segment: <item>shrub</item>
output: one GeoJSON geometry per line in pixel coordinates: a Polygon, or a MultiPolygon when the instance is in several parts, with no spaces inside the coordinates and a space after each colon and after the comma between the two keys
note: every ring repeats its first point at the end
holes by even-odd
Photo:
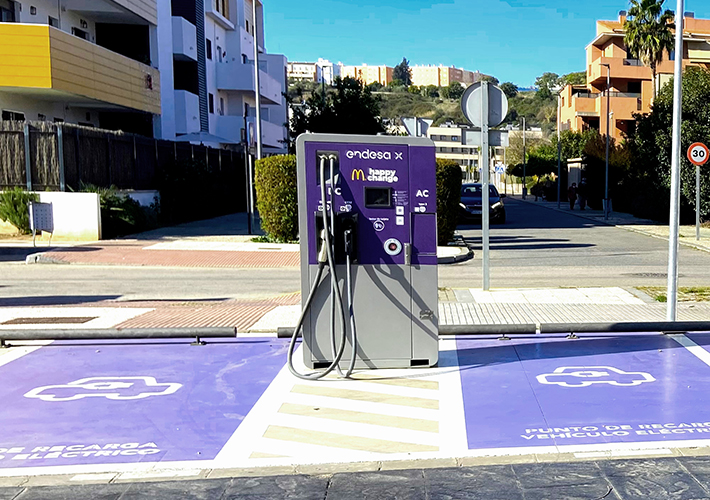
{"type": "Polygon", "coordinates": [[[25,234],[30,233],[29,208],[29,203],[40,201],[37,194],[28,192],[18,187],[0,193],[0,219],[11,224],[17,228],[20,233],[25,234]]]}
{"type": "Polygon", "coordinates": [[[292,242],[298,238],[298,221],[296,159],[295,155],[281,155],[270,157],[257,161],[255,167],[255,183],[257,202],[257,206],[261,220],[261,226],[271,240],[279,242],[292,242]]]}
{"type": "Polygon", "coordinates": [[[438,241],[439,245],[446,245],[452,240],[457,224],[460,208],[462,177],[462,171],[460,166],[453,160],[436,158],[436,165],[437,195],[437,213],[438,241]]]}
{"type": "Polygon", "coordinates": [[[90,184],[82,185],[82,191],[98,193],[100,201],[102,233],[103,239],[110,239],[147,230],[155,226],[155,222],[148,212],[155,209],[145,209],[136,201],[128,196],[118,193],[117,187],[101,188],[90,184]]]}

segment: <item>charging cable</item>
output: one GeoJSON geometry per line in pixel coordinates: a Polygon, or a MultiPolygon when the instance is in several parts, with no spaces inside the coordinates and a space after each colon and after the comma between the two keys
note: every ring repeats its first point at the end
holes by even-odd
{"type": "MultiPolygon", "coordinates": [[[[319,380],[337,369],[339,376],[347,378],[353,373],[357,351],[356,333],[354,320],[352,294],[351,261],[351,255],[354,251],[352,236],[352,230],[345,230],[344,235],[344,242],[346,257],[346,280],[348,303],[348,311],[352,335],[351,341],[352,349],[352,357],[347,370],[344,374],[339,365],[345,350],[347,335],[345,308],[337,277],[334,255],[334,238],[335,221],[334,206],[331,207],[330,222],[328,215],[328,207],[326,194],[325,175],[326,157],[320,157],[320,183],[323,229],[320,236],[320,248],[318,254],[318,266],[316,275],[296,326],[289,345],[288,356],[288,367],[290,372],[298,378],[306,380],[319,380]],[[323,371],[304,374],[298,372],[293,365],[293,356],[298,335],[302,330],[304,319],[310,308],[321,281],[327,263],[330,275],[330,300],[331,304],[330,329],[331,350],[333,357],[333,362],[323,371]],[[339,314],[341,329],[340,345],[337,341],[336,309],[339,314]]],[[[335,158],[330,156],[330,165],[331,199],[334,199],[334,166],[335,158]]]]}

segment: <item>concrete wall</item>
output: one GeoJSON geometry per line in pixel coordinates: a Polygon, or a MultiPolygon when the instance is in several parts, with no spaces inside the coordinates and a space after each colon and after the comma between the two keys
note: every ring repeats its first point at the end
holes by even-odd
{"type": "MultiPolygon", "coordinates": [[[[54,230],[52,241],[96,241],[101,239],[101,224],[99,195],[94,193],[39,192],[40,201],[44,203],[52,203],[54,230]]],[[[48,239],[50,235],[44,235],[42,239],[48,239]]]]}

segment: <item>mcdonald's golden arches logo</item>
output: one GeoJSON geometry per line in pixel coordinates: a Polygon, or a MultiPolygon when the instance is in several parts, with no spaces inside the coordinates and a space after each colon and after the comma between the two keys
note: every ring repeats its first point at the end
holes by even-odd
{"type": "Polygon", "coordinates": [[[362,169],[353,169],[351,177],[351,180],[356,180],[365,181],[365,177],[364,172],[362,169]]]}

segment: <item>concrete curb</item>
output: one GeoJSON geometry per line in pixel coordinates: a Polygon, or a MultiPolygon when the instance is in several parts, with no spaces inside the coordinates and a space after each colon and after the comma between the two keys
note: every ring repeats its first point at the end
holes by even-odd
{"type": "Polygon", "coordinates": [[[58,259],[53,258],[48,256],[44,253],[34,253],[36,254],[31,254],[26,257],[25,264],[62,264],[66,265],[69,264],[68,262],[58,259]]]}
{"type": "Polygon", "coordinates": [[[454,255],[440,256],[437,257],[437,263],[440,265],[451,264],[460,262],[474,258],[474,251],[467,247],[439,247],[449,249],[454,248],[458,248],[458,253],[454,255]]]}

